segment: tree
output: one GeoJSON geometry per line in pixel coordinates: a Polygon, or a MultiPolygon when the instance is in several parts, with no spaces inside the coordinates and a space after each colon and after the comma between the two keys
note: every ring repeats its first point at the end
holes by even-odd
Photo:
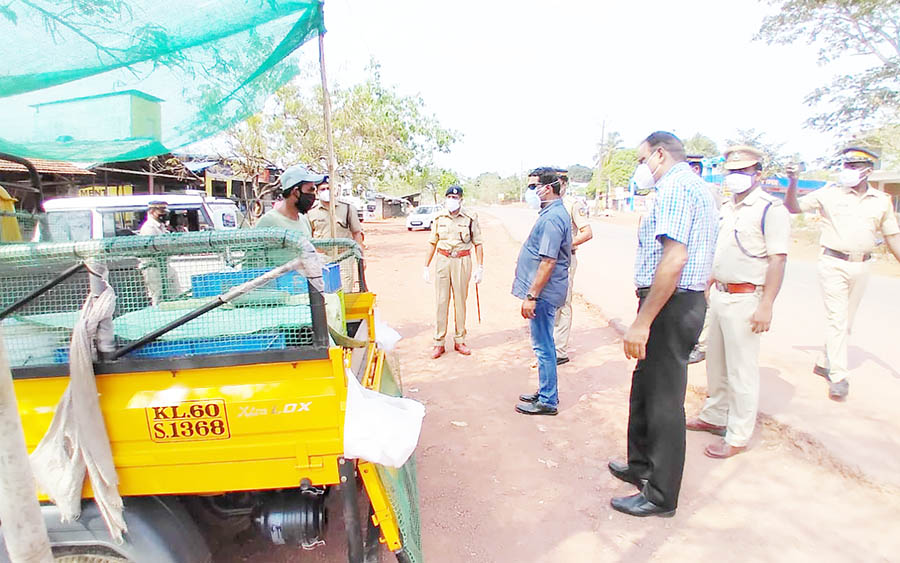
{"type": "MultiPolygon", "coordinates": [[[[426,113],[423,99],[418,96],[403,96],[382,83],[377,63],[369,66],[369,75],[364,82],[344,88],[336,86],[332,93],[332,125],[338,177],[355,185],[367,185],[370,179],[413,184],[423,176],[428,176],[434,152],[447,152],[459,134],[443,127],[435,116],[426,113]]],[[[253,117],[229,132],[230,147],[238,160],[250,169],[267,162],[281,166],[302,163],[323,172],[327,166],[327,149],[322,110],[323,93],[319,86],[306,91],[296,84],[289,84],[277,91],[273,109],[253,117]]]]}
{"type": "Polygon", "coordinates": [[[573,164],[568,167],[569,178],[571,182],[585,183],[590,182],[593,174],[593,170],[585,166],[578,164],[573,164]]]}
{"type": "Polygon", "coordinates": [[[706,157],[714,157],[720,154],[719,150],[715,142],[711,139],[699,133],[697,133],[684,143],[686,151],[688,155],[698,155],[706,157]]]}
{"type": "Polygon", "coordinates": [[[839,133],[869,128],[896,121],[900,115],[900,17],[900,3],[896,0],[768,0],[779,10],[776,14],[766,17],[756,37],[770,44],[789,44],[799,39],[819,46],[819,63],[825,64],[849,55],[862,55],[873,64],[862,71],[835,77],[830,84],[818,88],[809,94],[805,101],[811,106],[822,106],[823,111],[807,120],[808,125],[820,131],[834,131],[839,133]]]}
{"type": "Polygon", "coordinates": [[[594,178],[588,186],[587,191],[588,195],[593,197],[598,193],[605,193],[608,188],[626,187],[638,164],[637,149],[629,148],[631,149],[618,149],[611,153],[608,160],[599,174],[595,174],[594,178]]]}
{"type": "Polygon", "coordinates": [[[749,145],[759,150],[764,154],[763,171],[765,176],[773,175],[782,173],[787,165],[798,161],[798,155],[786,155],[782,153],[783,143],[771,143],[765,139],[765,134],[757,131],[752,129],[738,129],[734,138],[727,139],[726,142],[729,146],[738,145],[749,145]]]}
{"type": "Polygon", "coordinates": [[[520,194],[525,186],[525,178],[513,175],[505,178],[496,173],[491,172],[481,174],[471,181],[464,184],[464,191],[466,199],[487,202],[499,202],[502,195],[502,201],[518,201],[520,194]]]}

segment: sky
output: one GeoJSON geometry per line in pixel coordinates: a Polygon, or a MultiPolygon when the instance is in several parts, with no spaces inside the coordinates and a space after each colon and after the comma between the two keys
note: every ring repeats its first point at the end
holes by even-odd
{"type": "MultiPolygon", "coordinates": [[[[799,153],[807,163],[832,153],[837,139],[804,128],[804,120],[814,112],[802,102],[805,95],[843,69],[868,66],[858,59],[843,62],[843,68],[818,66],[815,49],[802,42],[786,46],[770,46],[753,38],[764,16],[774,8],[755,0],[715,0],[622,2],[571,0],[509,2],[466,0],[439,3],[431,0],[327,0],[326,5],[326,65],[330,83],[350,84],[363,78],[365,65],[372,59],[380,63],[383,82],[406,95],[422,95],[428,111],[462,136],[449,153],[436,156],[436,163],[470,177],[488,171],[508,176],[539,165],[592,164],[602,130],[620,132],[626,146],[635,146],[653,130],[668,130],[685,139],[699,132],[715,140],[721,149],[736,130],[753,128],[764,133],[769,142],[784,143],[785,153],[799,153]]],[[[315,41],[303,48],[316,55],[315,41]]]]}

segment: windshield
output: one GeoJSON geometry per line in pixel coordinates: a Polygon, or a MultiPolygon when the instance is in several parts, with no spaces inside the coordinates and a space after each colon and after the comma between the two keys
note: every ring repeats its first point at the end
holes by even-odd
{"type": "Polygon", "coordinates": [[[427,214],[432,212],[432,208],[428,206],[424,206],[418,208],[415,213],[418,214],[427,214]]]}

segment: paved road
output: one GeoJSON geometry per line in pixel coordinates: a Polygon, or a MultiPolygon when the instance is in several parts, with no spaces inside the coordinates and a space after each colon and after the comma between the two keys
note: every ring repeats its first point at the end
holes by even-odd
{"type": "MultiPolygon", "coordinates": [[[[900,279],[874,275],[858,312],[850,347],[851,389],[848,402],[840,404],[826,398],[826,382],[810,373],[815,357],[822,348],[824,315],[815,262],[789,259],[784,286],[777,300],[772,331],[764,336],[761,355],[761,411],[797,431],[797,439],[821,443],[837,462],[849,471],[861,473],[874,481],[900,486],[900,375],[900,340],[897,329],[900,318],[900,279]]],[[[621,319],[626,325],[633,320],[636,306],[631,278],[636,244],[636,228],[595,220],[591,222],[595,238],[578,251],[579,262],[575,288],[587,301],[601,308],[608,319],[621,319]]],[[[487,207],[480,210],[501,220],[516,241],[524,240],[533,224],[535,212],[521,208],[487,207]]],[[[704,366],[691,366],[690,384],[705,386],[704,366]]]]}

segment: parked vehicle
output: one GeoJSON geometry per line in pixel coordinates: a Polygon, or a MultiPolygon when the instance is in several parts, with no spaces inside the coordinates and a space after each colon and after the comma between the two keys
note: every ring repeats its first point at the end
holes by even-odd
{"type": "Polygon", "coordinates": [[[44,202],[51,238],[55,242],[75,242],[112,237],[136,235],[146,216],[147,208],[151,201],[165,201],[169,208],[169,223],[171,230],[189,232],[195,231],[236,229],[241,225],[242,217],[234,202],[230,199],[209,197],[201,193],[180,194],[151,194],[123,196],[77,197],[51,199],[44,202]]]}
{"type": "Polygon", "coordinates": [[[415,229],[421,229],[430,230],[432,226],[435,216],[440,212],[441,208],[440,206],[420,206],[408,215],[406,225],[409,232],[415,229]]]}

